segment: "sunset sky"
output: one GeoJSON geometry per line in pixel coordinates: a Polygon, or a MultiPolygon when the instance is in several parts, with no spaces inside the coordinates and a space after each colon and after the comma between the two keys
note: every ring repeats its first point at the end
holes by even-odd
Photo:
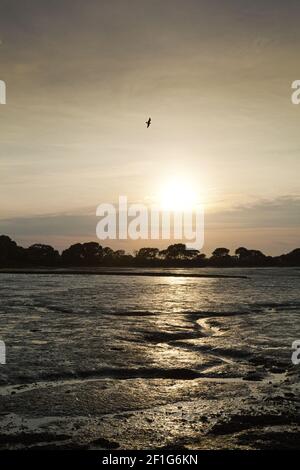
{"type": "Polygon", "coordinates": [[[120,193],[133,202],[148,202],[155,199],[171,178],[178,178],[195,188],[206,209],[205,253],[218,246],[258,248],[272,255],[286,252],[300,245],[300,194],[299,185],[300,163],[300,107],[291,104],[291,83],[300,77],[300,0],[94,0],[28,0],[24,2],[13,0],[0,0],[0,78],[7,84],[7,105],[0,105],[0,230],[25,246],[37,242],[49,243],[60,249],[76,241],[96,240],[96,207],[103,202],[116,202],[120,193]],[[153,123],[147,131],[145,122],[150,115],[153,123]]]}

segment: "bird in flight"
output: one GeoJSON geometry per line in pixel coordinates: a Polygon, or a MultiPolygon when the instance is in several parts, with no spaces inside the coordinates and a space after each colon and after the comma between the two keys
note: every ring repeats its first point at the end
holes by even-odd
{"type": "Polygon", "coordinates": [[[149,117],[148,121],[146,121],[147,128],[149,128],[149,127],[151,123],[151,118],[149,117]]]}

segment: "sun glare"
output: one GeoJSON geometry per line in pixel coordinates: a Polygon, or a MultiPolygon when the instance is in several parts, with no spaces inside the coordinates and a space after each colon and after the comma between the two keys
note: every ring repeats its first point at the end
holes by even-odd
{"type": "Polygon", "coordinates": [[[164,184],[161,190],[160,195],[160,205],[163,210],[168,211],[192,211],[199,202],[196,191],[191,182],[189,183],[186,181],[177,178],[171,180],[164,184]]]}

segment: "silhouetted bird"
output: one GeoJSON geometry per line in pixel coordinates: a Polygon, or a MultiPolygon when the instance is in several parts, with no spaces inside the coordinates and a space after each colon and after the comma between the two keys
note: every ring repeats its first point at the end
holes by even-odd
{"type": "Polygon", "coordinates": [[[148,121],[146,121],[147,128],[149,128],[149,127],[151,123],[151,118],[149,117],[148,121]]]}

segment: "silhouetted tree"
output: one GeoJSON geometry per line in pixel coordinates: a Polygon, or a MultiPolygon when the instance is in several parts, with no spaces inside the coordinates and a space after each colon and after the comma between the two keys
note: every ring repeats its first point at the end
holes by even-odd
{"type": "Polygon", "coordinates": [[[287,254],[285,254],[275,258],[275,261],[278,265],[283,266],[292,266],[290,267],[296,266],[300,266],[300,248],[297,248],[287,254]]]}
{"type": "Polygon", "coordinates": [[[167,249],[162,251],[161,253],[163,253],[166,260],[167,259],[174,260],[178,259],[182,259],[185,257],[186,249],[186,245],[181,243],[179,243],[177,244],[169,245],[167,249]]]}
{"type": "Polygon", "coordinates": [[[27,260],[30,265],[49,266],[55,266],[59,264],[60,259],[59,252],[49,245],[39,244],[35,244],[31,246],[26,250],[26,256],[27,260]]]}
{"type": "Polygon", "coordinates": [[[265,266],[272,265],[274,260],[270,257],[266,257],[261,251],[257,250],[249,249],[243,247],[239,247],[235,252],[238,258],[238,264],[241,266],[265,266]]]}
{"type": "Polygon", "coordinates": [[[156,259],[159,253],[159,249],[155,248],[142,248],[137,252],[136,257],[138,258],[146,260],[151,260],[156,259]]]}
{"type": "Polygon", "coordinates": [[[229,255],[230,250],[226,248],[220,247],[222,248],[217,248],[213,251],[212,255],[215,257],[224,257],[229,255]]]}
{"type": "Polygon", "coordinates": [[[240,247],[235,250],[235,254],[237,255],[239,259],[244,259],[248,257],[249,255],[249,250],[247,248],[243,247],[240,247]]]}
{"type": "Polygon", "coordinates": [[[83,246],[85,263],[88,265],[97,265],[101,264],[103,257],[103,249],[101,245],[100,245],[96,242],[88,242],[90,243],[85,243],[81,246],[83,246]]]}
{"type": "Polygon", "coordinates": [[[196,259],[200,254],[200,251],[195,249],[186,249],[184,254],[183,255],[185,259],[190,260],[196,259]]]}
{"type": "Polygon", "coordinates": [[[114,251],[109,247],[104,247],[103,250],[103,257],[106,258],[112,258],[114,254],[114,251]]]}
{"type": "Polygon", "coordinates": [[[199,259],[200,254],[199,250],[187,248],[185,244],[180,243],[171,245],[165,250],[160,251],[158,258],[165,261],[165,265],[170,266],[196,266],[203,265],[204,259],[202,255],[199,259]]]}
{"type": "Polygon", "coordinates": [[[63,251],[62,256],[62,260],[63,264],[71,265],[75,266],[77,265],[94,266],[101,265],[103,258],[103,247],[96,242],[89,242],[82,244],[78,243],[71,246],[67,249],[63,251]]]}
{"type": "Polygon", "coordinates": [[[200,253],[196,256],[195,261],[196,261],[195,265],[201,267],[203,267],[207,265],[208,263],[208,259],[207,261],[206,256],[204,253],[200,253]]]}
{"type": "Polygon", "coordinates": [[[9,236],[4,235],[0,235],[0,266],[4,267],[7,266],[12,266],[21,265],[25,263],[25,249],[17,245],[15,241],[12,241],[9,236]]]}
{"type": "Polygon", "coordinates": [[[7,236],[0,235],[0,267],[47,266],[58,266],[62,265],[75,266],[99,266],[103,265],[110,266],[167,266],[202,267],[209,266],[220,267],[247,266],[251,267],[262,266],[300,266],[300,247],[289,253],[275,257],[267,256],[259,250],[248,249],[244,247],[240,247],[235,250],[235,256],[230,256],[227,248],[217,248],[213,251],[212,256],[208,258],[197,250],[187,248],[185,244],[180,243],[171,245],[166,249],[160,251],[156,248],[143,247],[134,256],[126,254],[124,250],[118,250],[114,251],[108,247],[103,248],[97,242],[79,243],[70,246],[60,255],[52,246],[41,244],[35,244],[26,249],[19,246],[7,236]]]}
{"type": "Polygon", "coordinates": [[[81,265],[83,261],[84,257],[84,256],[81,243],[77,243],[72,245],[68,248],[62,252],[62,260],[63,264],[78,265],[81,265]]]}
{"type": "Polygon", "coordinates": [[[213,266],[228,267],[235,265],[236,261],[234,257],[229,256],[230,251],[229,249],[222,247],[218,247],[220,248],[217,248],[213,251],[212,256],[209,260],[209,265],[213,266]]]}
{"type": "Polygon", "coordinates": [[[116,250],[114,253],[115,258],[121,258],[125,256],[125,250],[116,250]]]}
{"type": "Polygon", "coordinates": [[[114,258],[114,251],[109,247],[104,247],[102,251],[103,258],[103,262],[105,265],[109,265],[113,264],[114,258]]]}

